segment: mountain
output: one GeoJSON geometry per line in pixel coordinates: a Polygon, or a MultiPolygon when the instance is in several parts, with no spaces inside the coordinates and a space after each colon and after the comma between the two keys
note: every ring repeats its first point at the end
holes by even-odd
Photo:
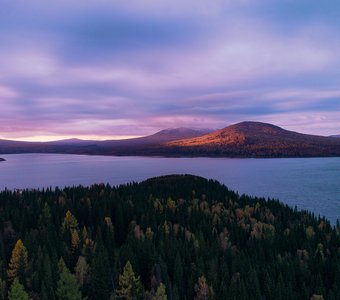
{"type": "Polygon", "coordinates": [[[108,140],[101,143],[101,145],[118,146],[139,146],[144,145],[159,144],[176,140],[198,137],[213,131],[208,129],[194,129],[181,127],[179,128],[170,128],[162,130],[151,135],[137,138],[126,139],[122,140],[108,140]]]}
{"type": "Polygon", "coordinates": [[[96,144],[100,141],[90,140],[84,140],[76,138],[69,138],[71,139],[66,139],[54,141],[46,142],[46,144],[51,145],[87,145],[96,144]]]}
{"type": "Polygon", "coordinates": [[[151,135],[137,138],[118,140],[108,140],[102,141],[74,139],[76,138],[47,142],[29,142],[5,140],[0,140],[0,153],[4,154],[15,153],[62,153],[85,154],[121,155],[127,154],[128,155],[137,154],[146,149],[152,148],[158,146],[163,143],[181,139],[197,137],[212,131],[208,129],[194,129],[181,127],[179,128],[173,128],[165,129],[151,135]]]}
{"type": "Polygon", "coordinates": [[[182,139],[198,137],[212,131],[208,129],[194,129],[181,127],[179,128],[171,128],[162,130],[151,135],[137,138],[126,139],[122,140],[108,140],[99,142],[95,145],[86,147],[86,149],[82,148],[83,149],[78,148],[76,153],[80,153],[85,150],[85,154],[114,155],[122,156],[127,155],[143,155],[147,156],[152,155],[161,155],[163,144],[173,141],[182,139]]]}
{"type": "Polygon", "coordinates": [[[194,129],[182,127],[179,128],[171,128],[162,130],[152,135],[140,138],[141,139],[145,141],[150,141],[159,143],[163,142],[167,142],[177,140],[198,137],[211,132],[213,131],[209,129],[194,129]]]}
{"type": "MultiPolygon", "coordinates": [[[[43,147],[43,143],[31,142],[16,141],[0,139],[0,152],[1,154],[22,153],[27,153],[34,152],[38,149],[44,148],[43,147]]],[[[42,151],[37,151],[40,152],[42,151]]]]}
{"type": "Polygon", "coordinates": [[[198,129],[182,128],[166,129],[149,136],[122,140],[90,141],[71,139],[52,142],[24,142],[0,140],[0,154],[9,153],[58,153],[127,156],[131,155],[142,156],[199,156],[222,157],[296,157],[329,156],[340,156],[340,138],[310,135],[289,131],[271,124],[247,121],[229,126],[212,132],[207,129],[198,129]]]}
{"type": "Polygon", "coordinates": [[[165,145],[169,152],[180,153],[187,155],[230,156],[253,157],[275,157],[308,156],[340,156],[340,140],[333,137],[327,137],[303,134],[286,130],[277,126],[270,124],[258,122],[251,122],[247,121],[232,125],[199,137],[180,140],[166,143],[165,145]]]}
{"type": "Polygon", "coordinates": [[[330,137],[340,138],[340,134],[338,135],[331,135],[330,137]]]}

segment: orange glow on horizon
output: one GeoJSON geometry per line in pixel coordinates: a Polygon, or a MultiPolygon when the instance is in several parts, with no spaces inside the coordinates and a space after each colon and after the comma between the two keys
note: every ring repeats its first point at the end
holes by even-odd
{"type": "Polygon", "coordinates": [[[120,136],[116,135],[117,136],[106,136],[86,135],[74,136],[52,135],[41,135],[37,136],[19,137],[14,138],[6,137],[0,137],[0,139],[10,140],[15,141],[36,142],[46,142],[63,140],[68,139],[92,140],[98,141],[111,140],[119,140],[142,137],[140,136],[128,136],[124,135],[120,136]]]}

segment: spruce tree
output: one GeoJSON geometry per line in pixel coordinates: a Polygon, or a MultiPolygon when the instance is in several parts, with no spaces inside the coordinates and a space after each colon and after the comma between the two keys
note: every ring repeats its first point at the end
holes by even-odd
{"type": "Polygon", "coordinates": [[[43,273],[42,282],[42,286],[45,288],[43,289],[42,287],[42,291],[44,290],[44,292],[49,300],[53,300],[55,299],[54,288],[55,288],[54,285],[52,273],[51,262],[48,254],[46,253],[44,257],[43,265],[42,269],[43,273]]]}
{"type": "Polygon", "coordinates": [[[133,270],[131,263],[128,261],[125,266],[122,275],[119,276],[119,287],[117,291],[117,297],[121,299],[126,299],[126,300],[143,298],[142,297],[143,293],[143,288],[139,278],[139,276],[136,276],[133,270]]]}
{"type": "Polygon", "coordinates": [[[183,272],[182,260],[179,252],[177,252],[174,268],[174,283],[177,287],[178,289],[179,295],[183,295],[184,290],[183,287],[183,281],[184,277],[183,272]]]}
{"type": "Polygon", "coordinates": [[[56,293],[57,297],[58,300],[82,300],[82,296],[79,285],[77,282],[76,277],[72,274],[71,274],[69,270],[66,266],[62,258],[61,258],[59,262],[59,280],[57,284],[57,289],[56,293]]]}
{"type": "Polygon", "coordinates": [[[4,300],[5,299],[6,283],[4,280],[0,279],[0,300],[4,300]]]}
{"type": "Polygon", "coordinates": [[[41,300],[48,300],[50,299],[48,295],[47,289],[44,281],[43,280],[41,287],[41,300]]]}
{"type": "Polygon", "coordinates": [[[90,291],[91,297],[95,300],[108,299],[112,290],[111,285],[112,280],[111,276],[110,267],[108,256],[106,250],[103,246],[98,246],[91,264],[90,271],[90,276],[91,280],[90,291]]]}
{"type": "Polygon", "coordinates": [[[51,211],[50,206],[46,202],[39,218],[38,224],[41,232],[42,238],[43,240],[44,238],[44,242],[49,250],[49,251],[55,247],[56,239],[56,234],[54,224],[53,226],[51,211]]]}
{"type": "Polygon", "coordinates": [[[74,230],[78,229],[78,222],[77,220],[72,213],[68,210],[65,215],[64,222],[63,220],[62,228],[64,231],[69,230],[74,230]]]}
{"type": "Polygon", "coordinates": [[[11,300],[29,300],[29,298],[27,293],[25,290],[23,285],[19,282],[18,278],[15,278],[8,294],[8,299],[11,300]]]}
{"type": "Polygon", "coordinates": [[[166,288],[164,284],[162,283],[161,282],[157,289],[155,294],[152,299],[153,300],[167,300],[166,288]]]}

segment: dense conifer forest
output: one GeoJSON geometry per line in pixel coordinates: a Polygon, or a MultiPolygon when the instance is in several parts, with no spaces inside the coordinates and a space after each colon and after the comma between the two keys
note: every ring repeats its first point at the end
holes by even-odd
{"type": "Polygon", "coordinates": [[[197,177],[183,175],[161,177],[117,187],[102,184],[85,187],[81,186],[61,189],[2,191],[0,195],[0,299],[19,299],[64,300],[93,299],[97,300],[114,299],[273,299],[340,299],[340,225],[332,227],[328,221],[283,205],[277,201],[241,196],[229,190],[218,182],[197,177]]]}

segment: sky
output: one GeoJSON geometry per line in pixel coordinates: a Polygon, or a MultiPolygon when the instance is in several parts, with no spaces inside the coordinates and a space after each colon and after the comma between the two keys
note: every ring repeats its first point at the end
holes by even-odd
{"type": "Polygon", "coordinates": [[[0,0],[0,138],[30,140],[50,140],[72,137],[98,139],[121,138],[151,134],[165,128],[184,127],[217,129],[239,122],[248,120],[272,123],[288,129],[305,133],[324,135],[340,134],[340,1],[318,0],[148,0],[60,0],[56,1],[36,0],[0,0]]]}

